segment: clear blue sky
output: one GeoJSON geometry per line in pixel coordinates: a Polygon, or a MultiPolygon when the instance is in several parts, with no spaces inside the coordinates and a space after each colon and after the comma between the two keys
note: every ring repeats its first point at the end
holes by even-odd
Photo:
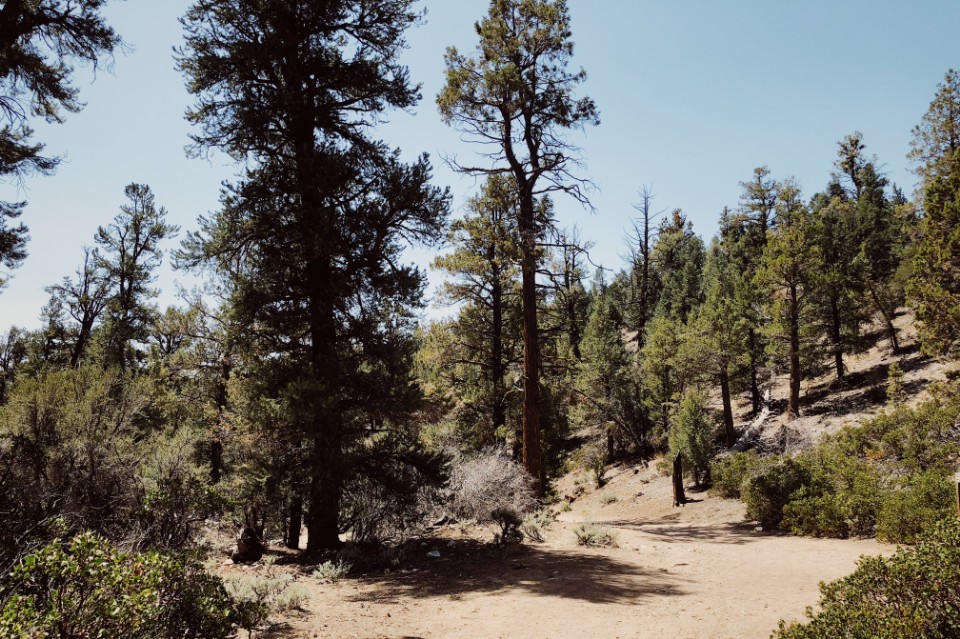
{"type": "MultiPolygon", "coordinates": [[[[960,3],[956,1],[810,0],[804,2],[688,0],[570,0],[576,64],[589,72],[581,91],[595,99],[601,111],[602,124],[570,139],[583,148],[587,176],[600,186],[592,198],[597,213],[591,215],[572,202],[559,200],[556,209],[563,225],[579,224],[584,239],[594,242],[593,261],[618,270],[626,247],[623,239],[641,184],[652,185],[657,209],[683,208],[705,240],[713,234],[720,209],[738,204],[739,185],[758,165],[768,165],[776,178],[796,176],[808,197],[826,185],[840,137],[859,129],[887,175],[911,193],[914,180],[906,160],[911,128],[919,122],[947,68],[960,66],[960,3]]],[[[150,183],[172,222],[187,230],[195,228],[197,216],[216,209],[220,182],[235,171],[223,155],[208,161],[187,159],[183,151],[189,130],[181,115],[190,101],[171,57],[182,36],[177,18],[185,12],[189,0],[112,2],[105,15],[133,49],[93,80],[85,70],[76,75],[87,108],[58,126],[36,125],[38,139],[66,159],[53,177],[28,177],[23,193],[11,185],[0,185],[0,199],[28,198],[24,220],[31,229],[30,256],[0,296],[0,328],[13,324],[34,327],[47,296],[42,289],[78,268],[83,244],[91,244],[96,227],[108,223],[124,202],[123,186],[133,181],[150,183]]],[[[420,0],[428,12],[426,24],[411,32],[405,58],[414,80],[423,84],[423,102],[411,113],[394,113],[380,135],[412,157],[426,150],[434,158],[436,183],[453,188],[456,211],[477,187],[473,179],[456,176],[443,165],[441,155],[467,157],[474,151],[440,121],[433,100],[443,81],[443,52],[448,45],[471,51],[476,41],[473,24],[487,9],[487,0],[420,0]]],[[[165,269],[159,280],[162,304],[173,303],[174,281],[190,279],[165,269]]],[[[411,258],[426,264],[430,256],[415,251],[411,258]]]]}

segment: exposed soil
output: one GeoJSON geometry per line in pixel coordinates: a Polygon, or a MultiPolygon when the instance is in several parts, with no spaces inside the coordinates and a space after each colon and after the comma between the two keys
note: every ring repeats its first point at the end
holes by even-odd
{"type": "MultiPolygon", "coordinates": [[[[405,639],[491,638],[678,637],[768,637],[781,618],[795,619],[818,600],[817,582],[849,574],[862,554],[888,554],[893,548],[872,541],[811,539],[761,532],[744,519],[743,504],[689,490],[689,505],[672,508],[670,480],[643,466],[609,469],[607,484],[599,490],[588,484],[586,473],[564,477],[560,489],[580,494],[547,530],[544,542],[504,548],[491,544],[492,531],[448,526],[437,531],[401,569],[326,584],[292,566],[282,568],[297,573],[297,584],[308,596],[301,612],[287,615],[265,637],[297,637],[405,639]],[[579,547],[573,530],[582,522],[613,533],[617,547],[579,547]],[[440,553],[439,559],[426,556],[432,550],[440,553]]],[[[225,565],[225,573],[252,569],[225,565]]]]}
{"type": "MultiPolygon", "coordinates": [[[[569,498],[553,509],[558,519],[545,531],[545,541],[504,548],[492,544],[492,530],[453,526],[439,528],[399,568],[325,584],[310,575],[310,569],[285,566],[307,598],[302,610],[284,617],[263,636],[391,639],[620,637],[727,638],[768,637],[780,619],[797,619],[818,600],[818,583],[850,574],[861,555],[890,554],[894,549],[871,540],[823,540],[768,533],[747,520],[741,502],[715,498],[688,486],[688,505],[674,509],[669,478],[658,475],[652,464],[608,468],[605,487],[596,488],[586,473],[573,473],[559,480],[555,493],[569,498]],[[585,547],[578,545],[574,530],[584,522],[613,534],[617,546],[585,547]]],[[[831,372],[803,384],[802,418],[788,422],[783,414],[787,378],[775,377],[771,385],[771,413],[762,430],[766,442],[786,439],[786,449],[808,446],[826,433],[873,416],[884,407],[888,366],[899,361],[911,405],[926,398],[930,382],[947,378],[947,365],[920,355],[910,315],[897,318],[904,353],[894,358],[885,339],[861,354],[847,357],[848,378],[839,384],[831,372]]],[[[740,396],[736,424],[742,428],[752,420],[747,400],[740,396]]],[[[224,574],[262,570],[258,567],[222,566],[224,574]]]]}
{"type": "MultiPolygon", "coordinates": [[[[896,361],[903,372],[903,384],[909,406],[915,406],[929,398],[931,383],[945,380],[957,371],[955,362],[927,357],[921,353],[917,339],[913,313],[901,308],[894,322],[898,331],[901,353],[894,355],[885,330],[879,325],[867,326],[864,341],[874,345],[859,353],[845,356],[846,375],[843,382],[839,382],[832,367],[816,378],[804,381],[801,388],[800,417],[789,421],[785,413],[789,382],[789,375],[784,373],[774,377],[770,386],[772,416],[764,425],[762,438],[769,443],[776,442],[775,448],[797,449],[813,444],[824,434],[833,432],[845,425],[859,423],[875,415],[885,407],[889,367],[896,361]]],[[[741,394],[735,406],[737,426],[745,426],[751,419],[749,398],[741,394]]],[[[719,410],[719,395],[715,401],[719,410]]]]}

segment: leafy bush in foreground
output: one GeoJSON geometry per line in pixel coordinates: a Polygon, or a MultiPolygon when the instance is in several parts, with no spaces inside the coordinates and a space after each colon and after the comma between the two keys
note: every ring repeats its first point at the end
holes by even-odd
{"type": "Polygon", "coordinates": [[[215,639],[233,637],[236,626],[246,626],[247,617],[258,616],[229,597],[220,578],[205,573],[199,565],[155,552],[138,554],[121,551],[107,541],[91,533],[83,533],[66,542],[56,540],[20,561],[5,581],[0,598],[0,637],[31,639],[50,637],[96,637],[100,639],[125,639],[131,637],[147,637],[159,639],[215,639]]]}
{"type": "Polygon", "coordinates": [[[809,607],[806,613],[809,620],[805,623],[781,623],[774,639],[845,639],[882,637],[886,639],[950,639],[960,635],[960,521],[952,517],[937,524],[929,534],[920,538],[918,546],[902,548],[891,558],[863,557],[853,575],[828,584],[821,584],[820,611],[815,614],[809,607]]]}

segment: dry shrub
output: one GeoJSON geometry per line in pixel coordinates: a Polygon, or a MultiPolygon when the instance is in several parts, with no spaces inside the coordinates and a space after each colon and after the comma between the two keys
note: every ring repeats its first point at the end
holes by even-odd
{"type": "Polygon", "coordinates": [[[493,521],[494,513],[513,512],[521,522],[522,516],[534,510],[538,506],[533,487],[533,480],[520,465],[499,448],[487,448],[476,457],[455,464],[451,474],[450,487],[452,494],[452,508],[459,517],[484,522],[493,521]]]}

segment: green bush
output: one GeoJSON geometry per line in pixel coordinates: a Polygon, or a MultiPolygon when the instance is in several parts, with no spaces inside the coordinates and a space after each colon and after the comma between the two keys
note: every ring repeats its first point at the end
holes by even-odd
{"type": "Polygon", "coordinates": [[[960,393],[944,387],[935,392],[934,398],[915,409],[899,406],[856,427],[847,427],[826,438],[815,448],[793,458],[776,462],[747,454],[731,455],[713,464],[714,492],[724,496],[740,495],[748,506],[748,515],[764,525],[803,535],[840,537],[876,535],[883,540],[911,543],[934,522],[941,519],[952,509],[953,491],[946,469],[955,467],[960,456],[960,393]]]}
{"type": "Polygon", "coordinates": [[[781,623],[774,639],[836,639],[881,637],[885,639],[949,639],[960,635],[960,520],[951,517],[938,523],[929,534],[920,538],[917,546],[900,548],[891,558],[867,557],[861,559],[856,571],[846,578],[821,586],[820,610],[816,614],[808,607],[806,623],[781,623]]]}
{"type": "Polygon", "coordinates": [[[879,539],[899,543],[913,543],[924,531],[928,530],[937,522],[950,516],[954,508],[954,489],[949,477],[944,471],[931,470],[913,476],[908,485],[900,490],[893,491],[884,501],[880,510],[876,532],[879,539]]]}
{"type": "Polygon", "coordinates": [[[776,528],[782,521],[784,514],[784,508],[798,490],[810,483],[811,475],[809,469],[798,459],[787,457],[772,465],[763,472],[750,478],[745,482],[742,492],[742,498],[746,504],[748,517],[757,521],[766,528],[776,528]]]}
{"type": "Polygon", "coordinates": [[[795,492],[784,507],[780,527],[796,534],[845,538],[849,536],[873,536],[881,502],[887,493],[882,476],[876,466],[858,458],[844,455],[831,446],[822,446],[812,452],[798,458],[809,474],[810,480],[795,492]]]}
{"type": "Polygon", "coordinates": [[[751,477],[761,471],[772,463],[770,459],[758,456],[753,450],[741,453],[737,452],[719,458],[711,462],[712,494],[729,499],[739,499],[744,482],[751,477]]]}
{"type": "Polygon", "coordinates": [[[27,555],[15,566],[3,585],[0,612],[0,638],[93,637],[100,639],[123,639],[137,637],[215,639],[233,637],[236,626],[247,626],[248,617],[257,612],[235,602],[228,594],[219,578],[205,573],[199,565],[155,552],[138,554],[121,551],[107,541],[91,533],[83,533],[66,542],[56,540],[34,553],[27,555]]]}

